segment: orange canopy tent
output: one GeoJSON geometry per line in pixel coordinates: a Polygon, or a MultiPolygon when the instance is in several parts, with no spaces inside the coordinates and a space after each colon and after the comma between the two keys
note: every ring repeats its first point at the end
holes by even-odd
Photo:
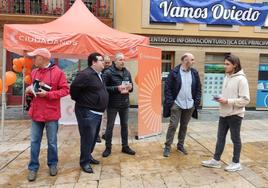
{"type": "Polygon", "coordinates": [[[86,59],[90,52],[98,52],[102,54],[106,54],[112,56],[118,52],[122,52],[127,59],[132,59],[137,57],[137,45],[149,45],[149,40],[147,37],[121,32],[111,28],[104,24],[92,14],[81,0],[76,0],[72,7],[61,17],[51,22],[43,24],[4,24],[4,30],[3,45],[6,50],[22,55],[23,55],[25,51],[31,51],[38,47],[44,47],[49,49],[55,58],[67,58],[86,59]]]}
{"type": "MultiPolygon", "coordinates": [[[[137,58],[137,45],[149,45],[149,40],[147,37],[121,32],[107,26],[95,17],[87,8],[81,0],[76,0],[72,7],[61,17],[51,22],[43,24],[4,24],[3,49],[3,57],[2,78],[3,88],[5,87],[6,56],[6,50],[22,55],[27,51],[31,51],[39,47],[50,49],[53,58],[67,58],[86,59],[91,52],[98,52],[102,54],[106,54],[113,57],[118,51],[124,54],[126,59],[132,59],[137,58]]],[[[4,112],[6,104],[5,97],[5,91],[3,89],[2,96],[2,111],[1,116],[2,140],[4,136],[4,112]]]]}

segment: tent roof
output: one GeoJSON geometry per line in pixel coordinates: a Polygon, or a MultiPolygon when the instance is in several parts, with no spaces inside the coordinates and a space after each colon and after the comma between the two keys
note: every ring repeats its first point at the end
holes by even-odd
{"type": "Polygon", "coordinates": [[[76,0],[72,7],[62,16],[51,22],[43,24],[4,24],[4,36],[3,40],[4,46],[8,51],[14,52],[23,55],[25,51],[30,51],[39,47],[44,47],[49,49],[54,57],[67,58],[72,58],[85,59],[92,52],[97,52],[113,56],[118,52],[123,52],[128,59],[137,58],[137,51],[136,49],[137,45],[148,45],[149,41],[147,37],[121,32],[109,27],[96,18],[88,9],[81,0],[76,0]]]}

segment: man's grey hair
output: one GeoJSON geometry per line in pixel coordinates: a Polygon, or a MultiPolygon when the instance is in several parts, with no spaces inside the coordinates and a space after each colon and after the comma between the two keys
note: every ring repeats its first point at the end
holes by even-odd
{"type": "Polygon", "coordinates": [[[109,56],[110,55],[105,54],[104,56],[103,54],[103,60],[106,61],[110,61],[111,60],[109,56]]]}
{"type": "Polygon", "coordinates": [[[124,54],[122,53],[116,53],[115,57],[115,61],[119,61],[117,60],[124,58],[124,54]]]}

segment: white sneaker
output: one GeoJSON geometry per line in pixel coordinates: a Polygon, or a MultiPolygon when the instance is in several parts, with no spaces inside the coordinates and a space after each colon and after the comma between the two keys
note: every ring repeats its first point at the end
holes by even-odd
{"type": "Polygon", "coordinates": [[[228,165],[225,169],[226,171],[233,172],[242,170],[242,167],[240,163],[236,163],[232,162],[232,163],[228,165]]]}
{"type": "Polygon", "coordinates": [[[216,159],[212,159],[210,160],[202,161],[202,166],[213,168],[221,168],[221,164],[220,161],[214,160],[216,159]]]}

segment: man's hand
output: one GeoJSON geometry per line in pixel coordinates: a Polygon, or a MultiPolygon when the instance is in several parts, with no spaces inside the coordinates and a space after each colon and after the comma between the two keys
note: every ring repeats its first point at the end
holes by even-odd
{"type": "Polygon", "coordinates": [[[36,93],[37,95],[37,96],[41,97],[45,97],[47,92],[47,91],[44,90],[40,88],[39,90],[40,91],[36,93]]]}
{"type": "Polygon", "coordinates": [[[123,85],[119,85],[118,87],[118,91],[121,92],[125,89],[125,86],[123,85]]]}
{"type": "Polygon", "coordinates": [[[118,91],[119,90],[121,94],[125,94],[129,93],[126,85],[119,85],[118,87],[118,91]]]}
{"type": "Polygon", "coordinates": [[[33,94],[32,89],[33,86],[31,85],[27,87],[25,91],[25,94],[33,94]]]}
{"type": "Polygon", "coordinates": [[[224,98],[220,98],[216,101],[222,104],[228,104],[228,100],[224,98]]]}
{"type": "Polygon", "coordinates": [[[132,87],[132,83],[129,83],[126,87],[129,92],[131,90],[133,86],[132,87]]]}

